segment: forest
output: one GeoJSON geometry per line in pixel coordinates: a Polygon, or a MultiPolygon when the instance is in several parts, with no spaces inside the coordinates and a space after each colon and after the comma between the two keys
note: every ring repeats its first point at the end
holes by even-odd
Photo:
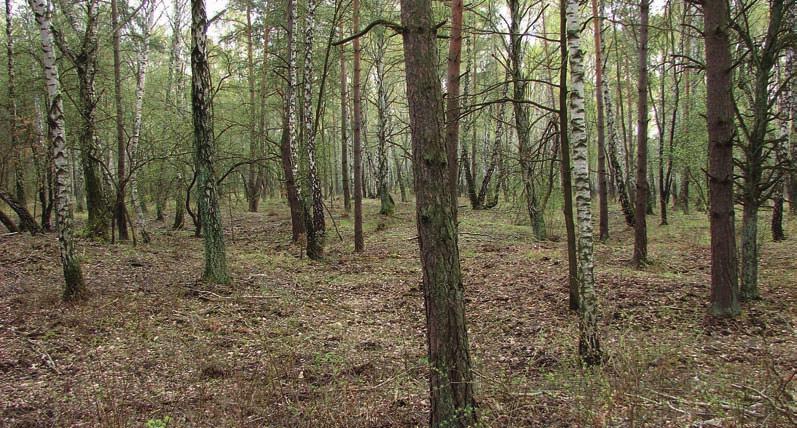
{"type": "Polygon", "coordinates": [[[4,0],[0,89],[0,427],[793,427],[797,426],[797,48],[797,1],[784,0],[4,0]]]}

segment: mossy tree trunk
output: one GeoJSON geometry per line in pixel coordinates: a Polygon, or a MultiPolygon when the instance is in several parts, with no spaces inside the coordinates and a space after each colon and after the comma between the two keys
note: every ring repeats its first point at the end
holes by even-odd
{"type": "Polygon", "coordinates": [[[200,222],[204,240],[205,265],[203,279],[218,283],[227,283],[229,279],[226,260],[226,252],[216,185],[216,178],[214,168],[215,145],[213,129],[211,81],[207,52],[207,37],[206,33],[208,24],[204,0],[191,0],[192,20],[191,32],[192,40],[191,64],[192,68],[192,103],[194,134],[194,157],[197,174],[197,200],[200,222]]]}

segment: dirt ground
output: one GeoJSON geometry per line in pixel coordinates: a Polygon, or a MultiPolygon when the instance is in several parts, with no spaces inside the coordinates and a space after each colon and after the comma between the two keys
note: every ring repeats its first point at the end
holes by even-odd
{"type": "MultiPolygon", "coordinates": [[[[290,244],[290,223],[285,206],[267,202],[262,213],[224,212],[232,284],[221,286],[201,283],[202,247],[191,231],[170,231],[166,224],[154,223],[155,236],[151,245],[112,244],[80,240],[78,247],[91,297],[83,303],[65,304],[60,299],[62,280],[55,234],[33,237],[23,234],[0,236],[0,426],[19,427],[408,427],[426,425],[428,409],[424,321],[413,204],[399,204],[396,216],[379,221],[375,201],[366,201],[366,253],[352,255],[352,224],[333,207],[343,243],[329,222],[327,257],[322,263],[300,258],[300,248],[290,244]]],[[[633,237],[617,212],[612,214],[610,241],[596,245],[602,341],[609,360],[599,369],[583,369],[578,363],[576,317],[567,306],[567,264],[562,239],[534,243],[528,226],[512,224],[513,213],[496,210],[476,212],[462,207],[460,244],[467,299],[467,315],[481,425],[489,427],[689,427],[797,427],[797,219],[789,219],[787,241],[773,244],[762,219],[761,301],[745,304],[738,320],[720,321],[707,317],[709,256],[706,214],[673,213],[669,227],[649,221],[652,264],[642,271],[629,267],[633,237]]],[[[562,228],[554,219],[550,225],[554,233],[562,228]]]]}

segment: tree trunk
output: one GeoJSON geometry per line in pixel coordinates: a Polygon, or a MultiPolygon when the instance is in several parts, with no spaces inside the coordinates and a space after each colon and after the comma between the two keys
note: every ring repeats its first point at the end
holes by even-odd
{"type": "Polygon", "coordinates": [[[448,48],[446,83],[446,109],[445,114],[446,120],[445,125],[446,145],[449,175],[449,183],[452,195],[456,202],[458,174],[457,160],[458,154],[460,114],[460,74],[461,58],[463,11],[464,7],[463,0],[451,0],[451,21],[450,36],[448,48]]]}
{"type": "Polygon", "coordinates": [[[584,91],[584,52],[580,45],[580,30],[582,23],[578,0],[567,0],[567,43],[569,51],[570,74],[572,87],[569,102],[570,129],[572,133],[573,161],[573,175],[576,192],[576,204],[578,228],[579,296],[580,331],[579,346],[579,353],[584,364],[591,365],[601,364],[602,360],[597,323],[597,314],[598,310],[593,269],[593,237],[591,203],[591,190],[589,174],[588,145],[585,124],[584,91]]]}
{"type": "Polygon", "coordinates": [[[7,216],[4,212],[0,211],[0,223],[2,223],[10,233],[14,233],[19,232],[19,228],[13,220],[7,216]]]}
{"type": "Polygon", "coordinates": [[[19,229],[23,231],[28,231],[33,235],[43,232],[26,207],[19,201],[7,192],[0,190],[0,200],[3,200],[17,215],[20,221],[19,225],[19,229]]]}
{"type": "Polygon", "coordinates": [[[560,0],[560,55],[561,59],[559,81],[560,154],[561,154],[560,172],[562,184],[563,200],[563,212],[567,236],[569,301],[570,310],[576,310],[580,308],[579,297],[580,282],[576,244],[575,222],[573,210],[573,196],[570,154],[570,144],[568,120],[568,92],[567,81],[569,34],[567,29],[569,0],[560,0]]]}
{"type": "MultiPolygon", "coordinates": [[[[789,118],[791,125],[789,144],[789,149],[791,161],[791,171],[788,176],[787,185],[787,192],[789,203],[789,212],[793,215],[797,215],[797,83],[792,78],[791,84],[789,102],[789,112],[787,116],[789,118]]],[[[787,47],[785,54],[785,69],[793,73],[795,69],[795,64],[797,60],[794,47],[787,47]]],[[[794,11],[789,17],[796,20],[794,11]]]]}
{"type": "Polygon", "coordinates": [[[136,80],[133,132],[130,139],[130,177],[131,197],[136,216],[136,227],[144,243],[149,243],[151,238],[147,225],[142,202],[139,198],[139,191],[137,167],[138,157],[138,145],[140,140],[142,124],[143,102],[145,90],[146,69],[148,65],[148,48],[150,29],[153,25],[154,3],[148,3],[145,7],[142,26],[140,45],[138,49],[138,66],[136,80]]]}
{"type": "Polygon", "coordinates": [[[375,34],[374,49],[374,64],[376,71],[377,101],[377,113],[378,117],[377,126],[377,137],[378,141],[377,152],[378,161],[377,176],[377,188],[380,201],[380,214],[388,216],[393,215],[395,208],[395,204],[389,192],[388,181],[388,136],[390,132],[390,123],[389,103],[387,90],[385,83],[386,74],[384,61],[385,61],[387,39],[381,29],[375,34]]]}
{"type": "Polygon", "coordinates": [[[247,1],[245,6],[246,22],[247,60],[247,78],[249,101],[249,151],[250,163],[248,166],[248,175],[246,185],[246,196],[248,203],[248,208],[249,212],[258,212],[260,197],[260,187],[258,180],[259,161],[254,161],[260,157],[259,142],[257,131],[257,112],[255,107],[256,103],[254,55],[253,50],[253,36],[251,2],[247,1]]]}
{"type": "Polygon", "coordinates": [[[462,427],[475,426],[477,422],[476,405],[473,395],[471,366],[465,321],[464,294],[459,257],[454,188],[451,184],[450,155],[444,134],[441,88],[436,69],[436,38],[430,0],[401,0],[401,10],[406,78],[412,140],[418,235],[423,273],[423,284],[427,331],[427,340],[430,369],[430,427],[462,427]]]}
{"type": "MultiPolygon", "coordinates": [[[[103,191],[102,175],[100,171],[100,154],[97,146],[96,111],[99,101],[96,93],[95,82],[97,67],[98,40],[97,31],[99,16],[99,0],[86,0],[85,5],[86,16],[83,33],[80,37],[80,48],[79,52],[73,52],[60,36],[56,39],[62,52],[74,66],[78,77],[79,99],[78,106],[82,123],[79,133],[80,163],[82,167],[85,190],[85,196],[88,215],[85,231],[86,235],[104,240],[108,238],[110,211],[103,191]]],[[[81,207],[80,200],[77,208],[81,207]]]]}
{"type": "Polygon", "coordinates": [[[111,0],[111,18],[114,72],[114,100],[116,112],[115,122],[116,126],[117,158],[117,176],[116,199],[114,207],[114,221],[116,225],[119,240],[124,241],[129,240],[125,202],[127,178],[126,173],[127,148],[124,125],[124,114],[121,83],[120,34],[122,29],[119,20],[118,0],[111,0]]]}
{"type": "Polygon", "coordinates": [[[649,0],[640,0],[639,56],[638,106],[637,151],[635,218],[634,224],[635,236],[632,264],[639,267],[647,263],[647,237],[646,216],[648,209],[649,187],[647,173],[648,168],[647,153],[648,144],[647,140],[648,130],[648,38],[649,0]]]}
{"type": "Polygon", "coordinates": [[[705,0],[703,8],[704,12],[704,30],[706,57],[707,113],[707,122],[709,138],[709,160],[708,171],[712,260],[711,271],[711,313],[715,316],[734,316],[739,315],[737,263],[733,208],[733,144],[734,126],[731,75],[732,71],[729,39],[728,4],[727,0],[705,0]]]}
{"type": "Polygon", "coordinates": [[[53,199],[53,167],[51,150],[45,137],[42,120],[42,116],[39,97],[34,95],[34,132],[36,140],[33,152],[37,161],[37,166],[39,185],[38,196],[42,207],[40,217],[40,222],[41,226],[44,231],[52,231],[51,216],[54,202],[53,199]]]}
{"type": "Polygon", "coordinates": [[[602,13],[599,13],[598,0],[592,0],[592,10],[594,30],[595,55],[596,73],[596,83],[595,92],[597,116],[598,181],[599,207],[599,240],[605,241],[609,238],[608,219],[608,195],[605,150],[605,134],[604,105],[602,92],[603,80],[602,39],[602,13]]]}
{"type": "MultiPolygon", "coordinates": [[[[340,46],[340,68],[341,110],[341,168],[344,204],[344,209],[348,214],[351,210],[351,191],[349,165],[348,150],[348,127],[350,122],[348,112],[348,85],[346,67],[345,48],[345,44],[340,46]]],[[[342,25],[340,34],[343,35],[342,25]]]]}
{"type": "Polygon", "coordinates": [[[513,107],[516,133],[518,138],[520,161],[523,182],[527,199],[526,206],[535,239],[540,240],[547,239],[544,217],[544,211],[540,205],[536,187],[534,170],[533,157],[530,139],[530,128],[527,108],[520,101],[525,99],[526,81],[522,71],[523,60],[522,55],[522,37],[520,26],[522,18],[520,0],[510,0],[510,66],[513,85],[513,107]]]}
{"type": "MultiPolygon", "coordinates": [[[[361,54],[360,39],[356,37],[353,41],[354,58],[353,59],[353,136],[353,151],[354,163],[353,167],[354,181],[354,252],[364,252],[364,241],[362,225],[362,200],[364,192],[363,186],[364,182],[363,178],[362,157],[361,129],[363,124],[362,111],[361,76],[361,54]]],[[[360,20],[360,4],[359,0],[353,0],[352,7],[353,12],[352,25],[355,32],[359,32],[360,20]]]]}
{"type": "Polygon", "coordinates": [[[19,143],[17,125],[17,110],[14,57],[13,16],[13,11],[12,0],[5,0],[6,24],[6,33],[8,74],[7,87],[9,123],[9,138],[12,151],[13,149],[15,194],[16,199],[22,206],[26,206],[26,193],[24,187],[24,178],[22,160],[22,153],[23,148],[19,143]]]}
{"type": "Polygon", "coordinates": [[[53,33],[48,11],[48,3],[44,0],[31,0],[29,4],[34,12],[39,28],[43,53],[42,61],[48,94],[48,119],[50,139],[53,147],[53,157],[55,172],[55,196],[57,227],[60,252],[65,281],[63,296],[64,300],[75,300],[85,296],[85,286],[79,261],[75,253],[72,231],[72,222],[70,172],[70,162],[66,148],[63,106],[60,90],[57,66],[53,43],[53,33]]]}
{"type": "Polygon", "coordinates": [[[325,241],[325,222],[322,190],[317,170],[315,130],[313,124],[312,92],[313,76],[312,48],[315,26],[315,13],[317,5],[316,0],[309,0],[307,4],[307,10],[305,18],[305,32],[304,73],[304,135],[307,158],[309,189],[312,202],[312,227],[307,227],[307,254],[309,258],[316,260],[323,258],[325,241]]]}
{"type": "Polygon", "coordinates": [[[200,222],[203,233],[205,252],[205,263],[203,279],[219,283],[228,283],[230,278],[227,270],[225,246],[216,186],[216,179],[213,162],[215,154],[215,145],[213,129],[211,76],[207,55],[207,18],[204,0],[191,0],[192,18],[191,34],[192,38],[192,102],[194,133],[195,165],[197,173],[197,199],[200,222]]]}

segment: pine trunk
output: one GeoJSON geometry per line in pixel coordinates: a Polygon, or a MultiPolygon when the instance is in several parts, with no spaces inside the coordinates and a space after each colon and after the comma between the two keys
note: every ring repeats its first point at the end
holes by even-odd
{"type": "MultiPolygon", "coordinates": [[[[361,55],[360,38],[354,38],[353,43],[354,56],[353,75],[353,148],[354,200],[354,252],[364,252],[364,241],[362,223],[362,200],[364,192],[363,186],[364,186],[362,162],[362,146],[361,137],[363,121],[362,112],[361,73],[361,55]]],[[[360,4],[359,0],[353,0],[352,7],[353,12],[352,25],[355,32],[360,31],[360,4]]]]}
{"type": "Polygon", "coordinates": [[[426,314],[427,340],[430,369],[430,427],[462,427],[475,426],[477,422],[467,332],[465,322],[464,294],[459,257],[454,188],[450,185],[449,152],[444,131],[442,92],[437,72],[436,37],[430,0],[401,0],[401,12],[406,78],[412,140],[418,235],[423,273],[423,285],[426,314]]]}
{"type": "Polygon", "coordinates": [[[707,113],[707,122],[709,138],[709,163],[708,168],[711,244],[711,313],[716,316],[737,316],[740,312],[738,297],[738,281],[734,222],[733,189],[733,146],[734,124],[731,75],[732,70],[729,40],[728,2],[724,0],[704,0],[704,30],[706,57],[707,113]]]}

